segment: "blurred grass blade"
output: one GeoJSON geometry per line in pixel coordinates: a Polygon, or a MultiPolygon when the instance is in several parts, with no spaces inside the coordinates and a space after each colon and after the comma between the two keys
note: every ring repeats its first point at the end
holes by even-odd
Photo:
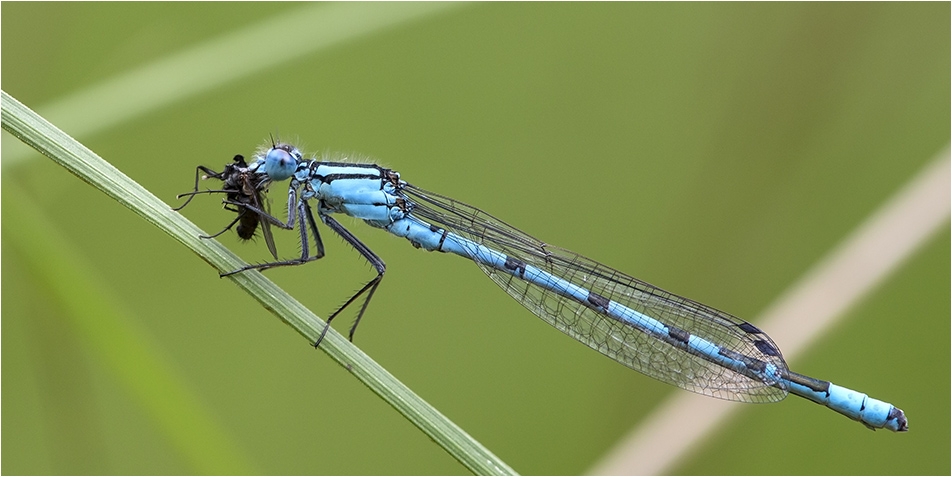
{"type": "MultiPolygon", "coordinates": [[[[37,109],[56,123],[82,138],[199,94],[244,77],[270,70],[274,67],[318,51],[331,49],[342,44],[379,33],[463,6],[463,2],[354,2],[332,3],[309,3],[241,29],[211,39],[108,79],[37,109]]],[[[3,168],[12,165],[29,156],[29,149],[15,143],[3,147],[3,168]]]]}
{"type": "Polygon", "coordinates": [[[96,268],[84,262],[56,227],[44,219],[41,211],[32,206],[27,194],[13,181],[5,181],[3,185],[4,217],[8,224],[3,230],[3,239],[17,251],[62,307],[74,333],[65,332],[60,337],[77,336],[86,349],[101,362],[132,395],[175,447],[184,454],[197,474],[253,474],[253,469],[235,443],[207,412],[194,394],[143,331],[137,328],[118,299],[110,294],[107,287],[97,276],[85,272],[96,268]]]}
{"type": "MultiPolygon", "coordinates": [[[[0,106],[2,110],[2,127],[18,138],[127,207],[185,245],[218,270],[234,270],[245,263],[216,241],[198,239],[202,231],[159,199],[79,143],[10,96],[4,91],[0,91],[0,106]]],[[[513,470],[457,426],[415,394],[332,328],[322,342],[321,349],[391,405],[465,466],[476,474],[514,474],[513,470]]],[[[296,300],[258,272],[246,272],[230,277],[233,281],[310,342],[316,340],[325,324],[296,300]]]]}

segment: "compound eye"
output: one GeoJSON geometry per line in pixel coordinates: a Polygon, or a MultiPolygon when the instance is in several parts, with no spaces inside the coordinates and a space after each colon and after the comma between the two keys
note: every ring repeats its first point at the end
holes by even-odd
{"type": "Polygon", "coordinates": [[[265,159],[265,172],[273,181],[281,181],[287,179],[293,175],[296,169],[298,160],[301,158],[301,154],[294,148],[288,145],[277,145],[268,150],[265,159]]]}

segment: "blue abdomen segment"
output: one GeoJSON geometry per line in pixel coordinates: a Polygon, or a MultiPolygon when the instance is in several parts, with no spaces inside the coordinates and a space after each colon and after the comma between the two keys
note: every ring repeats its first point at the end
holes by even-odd
{"type": "Polygon", "coordinates": [[[825,381],[820,380],[788,371],[785,384],[789,392],[825,406],[852,419],[860,422],[872,429],[884,428],[894,431],[908,431],[908,425],[903,412],[891,404],[872,398],[865,394],[825,381]]]}

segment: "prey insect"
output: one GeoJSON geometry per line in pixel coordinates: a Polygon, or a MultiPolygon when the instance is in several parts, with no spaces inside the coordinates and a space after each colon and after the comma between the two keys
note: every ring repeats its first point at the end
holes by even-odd
{"type": "Polygon", "coordinates": [[[186,201],[174,210],[182,210],[196,195],[221,193],[226,194],[223,204],[224,209],[237,213],[236,218],[220,231],[214,234],[200,236],[204,238],[215,238],[237,225],[236,233],[243,240],[253,239],[259,226],[268,248],[274,259],[278,258],[277,250],[271,230],[269,221],[246,206],[267,212],[269,208],[264,196],[271,181],[267,174],[250,171],[242,155],[235,155],[231,164],[227,164],[220,173],[204,166],[197,166],[194,188],[192,192],[180,194],[176,198],[188,197],[186,201]],[[218,189],[199,190],[199,182],[203,179],[217,179],[222,181],[222,187],[218,189]]]}

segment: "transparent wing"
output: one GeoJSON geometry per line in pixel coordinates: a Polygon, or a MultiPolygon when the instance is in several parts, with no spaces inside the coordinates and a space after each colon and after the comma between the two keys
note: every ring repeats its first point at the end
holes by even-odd
{"type": "Polygon", "coordinates": [[[237,180],[239,183],[238,190],[234,192],[240,202],[248,203],[258,209],[264,211],[268,215],[262,215],[247,209],[242,209],[240,213],[256,214],[253,228],[259,226],[268,248],[274,259],[278,261],[278,255],[268,217],[272,215],[270,209],[270,201],[266,195],[271,182],[267,175],[262,173],[256,174],[246,172],[242,169],[237,180]]]}
{"type": "MultiPolygon", "coordinates": [[[[782,374],[787,368],[778,348],[768,336],[749,323],[731,315],[663,290],[570,251],[546,244],[476,208],[408,184],[403,189],[413,216],[522,261],[664,323],[677,327],[726,349],[775,365],[782,374]]],[[[584,344],[637,371],[686,390],[722,399],[747,402],[771,402],[784,399],[786,391],[765,382],[720,366],[623,323],[579,302],[486,265],[478,265],[494,281],[529,310],[553,326],[584,344]]]]}
{"type": "MultiPolygon", "coordinates": [[[[266,218],[262,217],[258,219],[262,229],[262,234],[266,242],[268,248],[275,260],[278,260],[278,254],[276,248],[269,221],[266,218]]],[[[254,200],[252,204],[271,215],[270,208],[270,200],[264,198],[261,190],[256,190],[252,196],[254,200]]]]}

